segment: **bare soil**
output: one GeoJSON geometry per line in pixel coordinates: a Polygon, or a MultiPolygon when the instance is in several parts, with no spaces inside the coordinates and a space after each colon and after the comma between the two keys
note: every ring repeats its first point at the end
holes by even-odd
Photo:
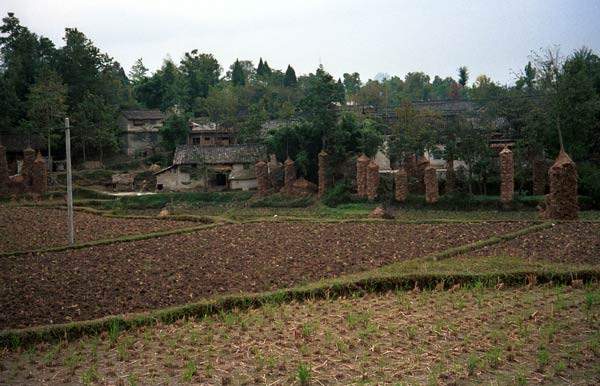
{"type": "Polygon", "coordinates": [[[261,291],[289,287],[325,278],[364,271],[394,262],[418,257],[524,227],[526,223],[424,224],[347,223],[343,224],[285,223],[256,223],[241,225],[227,225],[186,234],[173,235],[153,239],[60,252],[0,258],[0,329],[92,319],[108,315],[149,310],[184,304],[217,294],[261,291]]]}
{"type": "MultiPolygon", "coordinates": [[[[67,244],[67,210],[45,208],[23,207],[0,206],[0,252],[7,252],[23,250],[29,250],[67,244]]],[[[188,221],[179,221],[143,219],[130,219],[108,218],[84,212],[74,211],[75,242],[85,242],[146,233],[150,233],[195,226],[200,224],[188,221]]]]}
{"type": "Polygon", "coordinates": [[[503,256],[518,257],[533,260],[542,260],[550,262],[600,264],[600,223],[578,223],[574,222],[558,224],[551,228],[519,237],[502,243],[489,246],[468,254],[469,256],[488,257],[503,256]]]}
{"type": "Polygon", "coordinates": [[[272,385],[397,384],[460,385],[591,385],[600,383],[600,292],[599,288],[536,287],[508,290],[480,289],[416,293],[402,292],[356,298],[334,299],[277,305],[270,304],[245,312],[229,312],[207,318],[141,328],[136,331],[90,337],[74,342],[51,345],[43,344],[25,350],[0,352],[0,385],[65,384],[121,385],[134,384],[272,385]]]}

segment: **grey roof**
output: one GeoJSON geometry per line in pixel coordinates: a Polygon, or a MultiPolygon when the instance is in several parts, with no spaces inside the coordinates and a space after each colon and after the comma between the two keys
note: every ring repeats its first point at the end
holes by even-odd
{"type": "Polygon", "coordinates": [[[165,114],[159,110],[127,110],[120,113],[128,120],[141,120],[160,119],[165,119],[165,114]]]}
{"type": "Polygon", "coordinates": [[[413,102],[413,107],[418,110],[423,109],[429,109],[443,114],[444,115],[454,115],[458,113],[475,111],[477,108],[476,104],[472,101],[468,100],[441,100],[437,101],[417,101],[413,102]]]}
{"type": "Polygon", "coordinates": [[[222,146],[208,146],[190,145],[178,145],[173,160],[173,165],[205,163],[203,164],[233,164],[256,163],[259,159],[264,158],[265,150],[262,146],[253,144],[222,146]]]}

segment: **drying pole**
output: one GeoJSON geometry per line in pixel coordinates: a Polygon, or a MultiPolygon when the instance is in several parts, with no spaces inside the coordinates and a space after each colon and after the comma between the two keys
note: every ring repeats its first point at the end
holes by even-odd
{"type": "Polygon", "coordinates": [[[65,138],[66,144],[67,178],[67,196],[68,218],[68,244],[71,246],[74,242],[73,214],[72,180],[71,154],[70,141],[70,137],[69,118],[65,118],[65,138]]]}

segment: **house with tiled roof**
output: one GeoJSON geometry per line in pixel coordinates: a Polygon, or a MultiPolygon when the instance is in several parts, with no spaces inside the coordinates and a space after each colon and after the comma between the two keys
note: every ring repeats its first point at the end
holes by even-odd
{"type": "Polygon", "coordinates": [[[146,156],[156,151],[160,142],[159,132],[166,117],[164,113],[159,110],[128,110],[122,111],[118,119],[119,125],[121,129],[121,147],[123,152],[130,156],[146,156]]]}
{"type": "Polygon", "coordinates": [[[187,144],[179,145],[176,149],[172,165],[155,173],[157,180],[157,190],[162,191],[209,190],[215,191],[228,190],[251,190],[258,188],[258,182],[256,177],[255,164],[262,159],[266,159],[266,151],[263,146],[252,144],[221,146],[204,146],[187,144]]]}

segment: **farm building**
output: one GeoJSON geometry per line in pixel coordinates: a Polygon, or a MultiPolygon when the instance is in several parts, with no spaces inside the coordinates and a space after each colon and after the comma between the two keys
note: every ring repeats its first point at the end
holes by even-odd
{"type": "Polygon", "coordinates": [[[238,130],[233,127],[229,127],[209,121],[205,118],[198,118],[190,120],[190,130],[188,136],[188,144],[193,145],[209,146],[213,145],[224,146],[233,145],[237,143],[236,138],[238,130]]]}
{"type": "Polygon", "coordinates": [[[159,110],[129,110],[127,111],[122,111],[118,120],[122,133],[122,149],[128,156],[145,156],[149,153],[154,151],[157,147],[159,142],[159,132],[165,118],[165,114],[159,110]]]}
{"type": "Polygon", "coordinates": [[[189,145],[179,145],[176,149],[172,165],[156,173],[158,190],[173,191],[198,190],[247,190],[256,189],[258,185],[255,168],[255,164],[262,158],[265,152],[263,148],[257,145],[204,146],[189,145]]]}

